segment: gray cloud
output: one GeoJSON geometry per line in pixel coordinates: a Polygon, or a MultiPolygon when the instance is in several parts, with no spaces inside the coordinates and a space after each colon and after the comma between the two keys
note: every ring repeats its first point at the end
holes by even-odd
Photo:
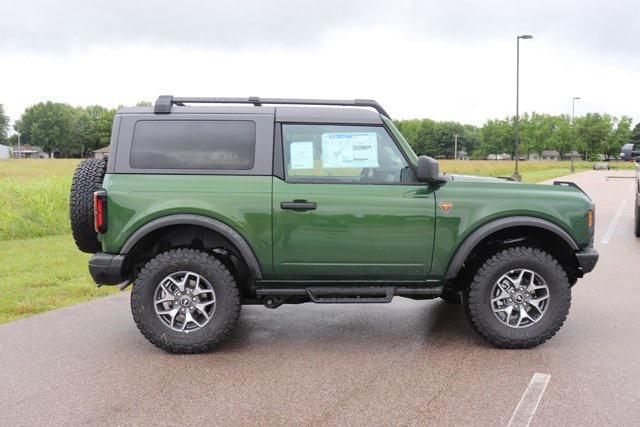
{"type": "Polygon", "coordinates": [[[512,37],[519,32],[529,32],[563,47],[570,47],[600,55],[628,56],[635,61],[640,33],[640,11],[636,0],[582,1],[557,1],[543,0],[435,1],[401,0],[397,1],[335,0],[313,1],[277,0],[220,0],[216,1],[194,0],[178,1],[88,0],[0,0],[0,48],[12,51],[60,53],[105,46],[111,48],[138,42],[171,46],[229,50],[234,49],[258,49],[266,46],[291,50],[313,47],[333,31],[374,27],[405,32],[410,37],[422,37],[449,42],[480,44],[488,40],[512,37]]]}

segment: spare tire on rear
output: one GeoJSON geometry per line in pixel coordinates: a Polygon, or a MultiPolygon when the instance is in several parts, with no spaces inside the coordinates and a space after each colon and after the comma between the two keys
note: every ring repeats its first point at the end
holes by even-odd
{"type": "Polygon", "coordinates": [[[70,192],[70,220],[73,237],[78,248],[82,251],[88,253],[95,253],[101,251],[101,245],[97,237],[97,233],[94,228],[94,221],[93,194],[102,188],[102,184],[106,170],[106,160],[102,159],[86,159],[79,164],[74,174],[70,192]]]}

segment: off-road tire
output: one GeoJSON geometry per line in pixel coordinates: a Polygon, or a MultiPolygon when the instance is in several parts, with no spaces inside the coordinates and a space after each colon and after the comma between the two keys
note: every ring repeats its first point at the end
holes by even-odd
{"type": "Polygon", "coordinates": [[[519,246],[510,248],[497,253],[482,264],[476,273],[463,299],[466,304],[465,311],[472,325],[479,334],[496,347],[513,349],[522,348],[529,348],[537,346],[554,336],[563,324],[568,314],[571,301],[570,285],[565,271],[555,258],[543,251],[532,247],[519,246]],[[491,291],[495,282],[508,271],[519,268],[531,269],[544,278],[549,289],[549,302],[543,317],[536,323],[530,326],[518,329],[510,327],[500,322],[493,313],[491,305],[491,291]]]}
{"type": "Polygon", "coordinates": [[[212,255],[202,251],[191,249],[175,249],[160,254],[149,260],[136,277],[131,294],[131,309],[135,323],[142,334],[157,347],[172,353],[190,354],[208,352],[223,342],[236,323],[240,312],[240,299],[237,285],[232,274],[226,266],[212,255]],[[174,331],[162,322],[156,314],[154,308],[154,294],[160,281],[170,274],[178,271],[192,271],[206,278],[213,287],[216,295],[216,308],[210,321],[201,329],[188,333],[174,331]]]}
{"type": "Polygon", "coordinates": [[[72,234],[78,249],[87,253],[95,253],[101,251],[101,245],[97,238],[97,234],[94,228],[94,217],[93,196],[94,192],[102,189],[102,184],[106,170],[106,160],[100,159],[86,159],[80,163],[77,167],[72,180],[69,203],[70,219],[72,234]]]}

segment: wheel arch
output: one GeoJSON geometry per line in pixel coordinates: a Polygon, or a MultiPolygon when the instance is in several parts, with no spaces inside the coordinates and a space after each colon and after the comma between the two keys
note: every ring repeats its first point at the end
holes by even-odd
{"type": "Polygon", "coordinates": [[[140,243],[154,232],[166,228],[178,226],[192,226],[201,227],[212,231],[220,235],[232,243],[242,257],[251,276],[255,279],[262,279],[262,271],[257,258],[253,250],[245,238],[232,227],[221,221],[206,216],[193,214],[173,214],[153,220],[145,224],[135,231],[127,240],[119,252],[126,258],[136,247],[140,243]]]}
{"type": "Polygon", "coordinates": [[[496,219],[479,227],[466,238],[458,247],[447,269],[444,279],[449,280],[455,279],[463,268],[470,254],[489,237],[501,231],[512,229],[525,228],[529,228],[538,229],[547,233],[551,233],[573,251],[579,250],[579,247],[569,233],[556,224],[540,218],[524,216],[511,217],[496,219]]]}

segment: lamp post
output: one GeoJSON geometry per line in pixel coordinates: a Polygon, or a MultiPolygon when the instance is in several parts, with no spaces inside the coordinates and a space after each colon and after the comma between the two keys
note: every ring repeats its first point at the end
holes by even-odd
{"type": "Polygon", "coordinates": [[[574,158],[573,153],[575,149],[575,101],[582,99],[579,97],[573,97],[572,100],[572,139],[571,154],[570,152],[571,158],[571,165],[570,170],[572,173],[575,172],[574,163],[574,158]]]}
{"type": "Polygon", "coordinates": [[[517,35],[517,59],[516,82],[516,105],[515,128],[515,171],[513,175],[513,179],[517,181],[521,181],[521,176],[519,173],[519,45],[520,39],[531,39],[534,37],[531,35],[517,35]]]}
{"type": "Polygon", "coordinates": [[[458,152],[457,148],[458,144],[458,134],[455,134],[454,137],[455,141],[454,146],[454,160],[457,160],[458,152]]]}

